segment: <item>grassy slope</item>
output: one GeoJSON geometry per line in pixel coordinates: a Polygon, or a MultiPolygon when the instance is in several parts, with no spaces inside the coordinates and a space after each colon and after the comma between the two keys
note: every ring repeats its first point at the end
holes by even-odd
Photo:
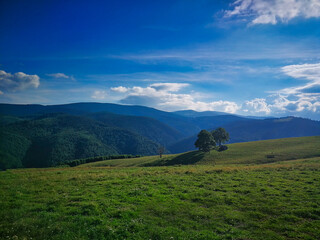
{"type": "Polygon", "coordinates": [[[166,155],[161,159],[157,156],[144,157],[135,159],[110,160],[82,165],[78,167],[96,167],[111,166],[116,167],[149,166],[162,166],[180,164],[201,164],[212,165],[216,164],[220,165],[231,164],[257,164],[289,160],[302,158],[306,158],[320,156],[320,136],[313,137],[292,138],[260,141],[255,142],[228,144],[229,150],[221,152],[214,151],[204,154],[197,151],[180,154],[166,155]],[[274,158],[268,158],[267,155],[274,155],[274,158]]]}
{"type": "Polygon", "coordinates": [[[317,239],[320,233],[320,157],[310,159],[246,166],[236,166],[222,167],[203,165],[193,165],[174,167],[130,168],[65,168],[8,170],[0,173],[0,239],[201,239],[263,239],[267,240],[298,239],[317,239]]]}

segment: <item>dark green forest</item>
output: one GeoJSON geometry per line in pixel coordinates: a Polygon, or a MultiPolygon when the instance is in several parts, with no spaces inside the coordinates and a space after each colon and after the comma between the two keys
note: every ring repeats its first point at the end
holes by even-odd
{"type": "Polygon", "coordinates": [[[146,155],[152,155],[157,154],[158,144],[142,136],[128,130],[110,126],[83,116],[74,116],[63,114],[53,114],[29,120],[20,120],[13,123],[5,124],[1,125],[0,162],[1,169],[24,167],[49,167],[63,164],[68,160],[98,156],[123,154],[146,155]]]}

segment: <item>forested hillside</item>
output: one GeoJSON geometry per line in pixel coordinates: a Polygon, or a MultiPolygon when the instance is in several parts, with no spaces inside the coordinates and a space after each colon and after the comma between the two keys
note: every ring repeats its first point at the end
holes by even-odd
{"type": "Polygon", "coordinates": [[[155,142],[156,142],[164,146],[167,146],[182,139],[184,135],[182,133],[175,129],[155,119],[148,117],[133,116],[129,116],[114,114],[106,112],[101,112],[97,113],[94,113],[86,115],[91,118],[113,127],[117,127],[129,130],[136,133],[148,138],[155,142]]]}
{"type": "Polygon", "coordinates": [[[44,116],[31,120],[20,121],[1,126],[0,161],[0,166],[3,170],[5,168],[28,167],[45,167],[58,165],[63,163],[68,160],[104,155],[128,154],[143,155],[152,155],[157,153],[158,144],[142,136],[124,129],[109,126],[86,117],[55,114],[54,115],[44,116]]]}

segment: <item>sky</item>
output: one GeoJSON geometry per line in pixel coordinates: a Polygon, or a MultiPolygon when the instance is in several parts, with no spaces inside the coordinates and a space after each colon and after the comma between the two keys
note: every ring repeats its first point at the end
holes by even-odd
{"type": "Polygon", "coordinates": [[[80,102],[103,102],[147,106],[167,111],[190,109],[198,111],[219,111],[243,115],[276,117],[287,116],[297,116],[320,120],[320,0],[163,0],[159,1],[125,0],[88,1],[48,0],[44,1],[28,0],[1,0],[0,5],[0,103],[39,104],[47,105],[80,102]]]}

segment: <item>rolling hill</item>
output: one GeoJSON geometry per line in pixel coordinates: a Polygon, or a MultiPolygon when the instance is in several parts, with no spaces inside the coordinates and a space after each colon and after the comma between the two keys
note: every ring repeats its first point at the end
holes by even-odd
{"type": "Polygon", "coordinates": [[[185,165],[219,165],[223,166],[234,165],[255,165],[279,162],[301,159],[320,157],[320,136],[314,136],[312,137],[284,138],[284,139],[267,140],[251,142],[228,144],[228,150],[220,152],[213,150],[208,153],[194,151],[177,154],[167,155],[160,159],[159,156],[149,156],[132,159],[110,160],[80,165],[79,167],[105,167],[103,166],[119,167],[160,166],[185,165]]]}

